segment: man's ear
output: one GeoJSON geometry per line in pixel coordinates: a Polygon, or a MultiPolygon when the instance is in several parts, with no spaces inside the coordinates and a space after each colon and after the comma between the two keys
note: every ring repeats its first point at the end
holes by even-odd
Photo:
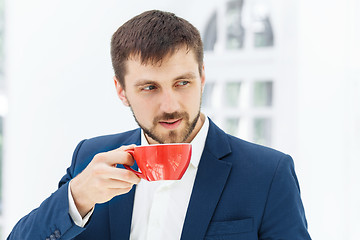
{"type": "Polygon", "coordinates": [[[125,90],[118,80],[117,79],[115,75],[114,78],[114,82],[117,94],[119,98],[122,102],[124,105],[129,107],[130,105],[126,97],[125,90]]]}
{"type": "Polygon", "coordinates": [[[205,83],[205,73],[204,64],[202,67],[201,77],[200,75],[201,81],[201,91],[203,94],[205,83]]]}

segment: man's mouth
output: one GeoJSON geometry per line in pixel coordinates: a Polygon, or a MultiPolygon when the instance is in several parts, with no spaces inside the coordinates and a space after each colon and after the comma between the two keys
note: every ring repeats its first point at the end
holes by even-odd
{"type": "Polygon", "coordinates": [[[181,124],[182,120],[183,119],[171,119],[169,120],[159,121],[159,124],[165,128],[171,130],[175,129],[181,124]]]}

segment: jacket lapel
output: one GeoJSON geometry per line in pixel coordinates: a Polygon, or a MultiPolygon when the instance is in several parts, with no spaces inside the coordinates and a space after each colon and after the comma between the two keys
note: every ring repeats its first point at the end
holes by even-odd
{"type": "Polygon", "coordinates": [[[115,197],[112,201],[109,202],[109,211],[110,225],[111,239],[118,240],[125,240],[129,239],[130,235],[133,204],[134,197],[135,193],[135,186],[128,194],[115,197]]]}
{"type": "Polygon", "coordinates": [[[231,169],[231,163],[220,160],[231,152],[230,146],[226,134],[220,129],[209,119],[210,123],[208,135],[202,156],[199,165],[195,181],[186,216],[181,237],[182,240],[193,239],[203,239],[217,204],[219,200],[231,169]]]}
{"type": "MultiPolygon", "coordinates": [[[[135,185],[130,192],[126,194],[118,196],[113,199],[109,203],[109,209],[110,227],[111,239],[118,240],[128,240],[130,237],[131,226],[133,206],[135,193],[135,185]]],[[[140,145],[140,129],[139,129],[133,133],[123,145],[127,145],[132,144],[140,145]]],[[[132,167],[133,169],[138,170],[138,167],[136,163],[132,167]]]]}

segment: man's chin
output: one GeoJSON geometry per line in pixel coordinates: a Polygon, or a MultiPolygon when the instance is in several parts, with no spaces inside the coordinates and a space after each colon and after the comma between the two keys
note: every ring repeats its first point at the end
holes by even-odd
{"type": "Polygon", "coordinates": [[[150,132],[145,132],[149,138],[150,137],[153,140],[160,144],[175,143],[179,143],[183,142],[184,138],[177,132],[179,131],[170,130],[172,131],[168,131],[161,133],[152,131],[150,132]]]}
{"type": "Polygon", "coordinates": [[[162,134],[158,139],[160,139],[162,143],[180,143],[182,140],[175,131],[171,131],[171,132],[166,134],[162,134]]]}

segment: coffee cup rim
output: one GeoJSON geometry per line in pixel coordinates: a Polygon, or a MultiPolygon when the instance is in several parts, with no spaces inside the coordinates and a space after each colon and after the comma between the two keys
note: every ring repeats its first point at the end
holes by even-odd
{"type": "Polygon", "coordinates": [[[162,146],[171,145],[169,146],[176,145],[191,145],[191,143],[166,143],[164,144],[154,144],[146,145],[142,145],[134,146],[137,148],[142,147],[146,147],[155,146],[153,147],[158,146],[162,146]]]}

